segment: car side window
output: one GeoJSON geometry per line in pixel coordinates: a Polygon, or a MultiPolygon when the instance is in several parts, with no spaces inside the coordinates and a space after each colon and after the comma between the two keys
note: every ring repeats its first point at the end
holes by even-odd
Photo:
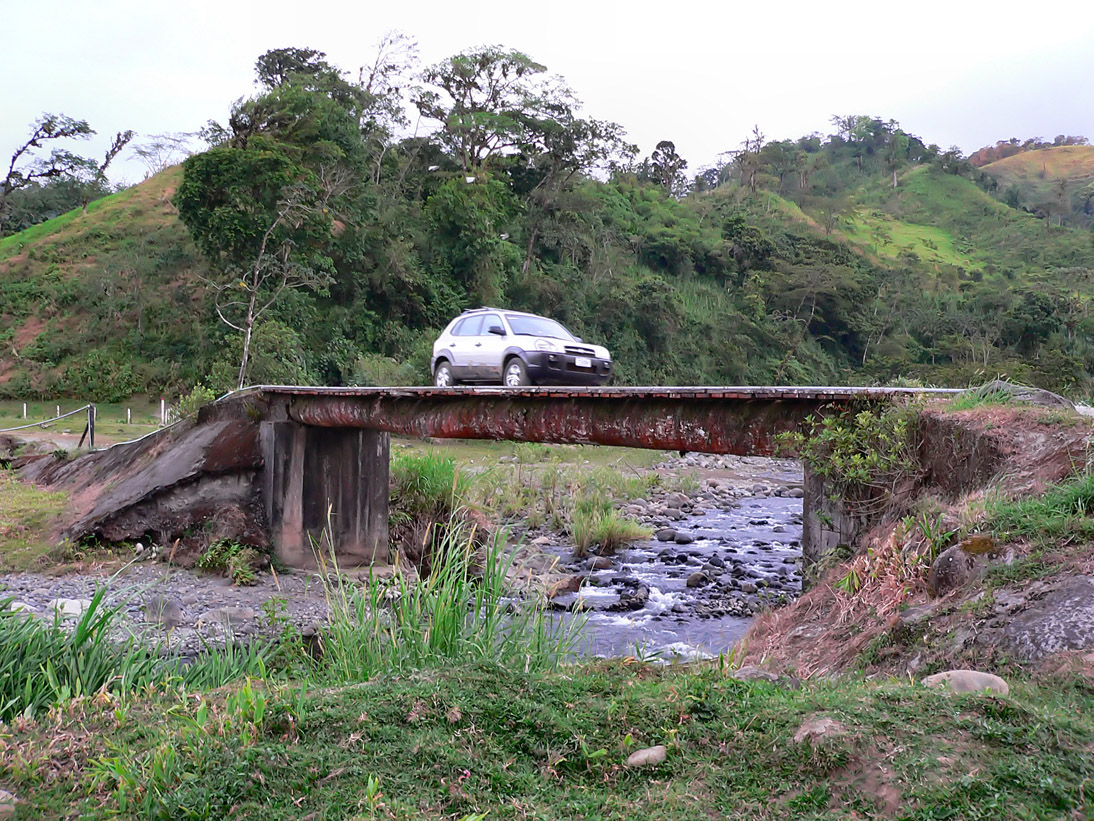
{"type": "Polygon", "coordinates": [[[480,334],[485,335],[490,333],[490,329],[492,326],[501,327],[504,331],[504,326],[499,315],[494,314],[483,315],[483,319],[480,334]]]}
{"type": "Polygon", "coordinates": [[[482,323],[482,316],[473,316],[464,320],[453,329],[452,336],[474,336],[479,335],[479,330],[482,323]]]}

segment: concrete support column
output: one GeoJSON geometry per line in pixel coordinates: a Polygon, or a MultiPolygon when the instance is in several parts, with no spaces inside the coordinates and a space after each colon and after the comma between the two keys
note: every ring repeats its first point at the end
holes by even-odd
{"type": "Polygon", "coordinates": [[[316,550],[329,550],[328,533],[333,540],[334,552],[341,567],[352,567],[388,561],[389,433],[366,429],[317,428],[287,421],[261,423],[261,444],[264,460],[264,497],[266,513],[276,556],[290,567],[316,567],[316,550]]]}
{"type": "Polygon", "coordinates": [[[802,552],[803,579],[807,584],[811,577],[808,571],[826,556],[842,545],[853,547],[864,530],[864,522],[849,514],[839,498],[831,498],[832,490],[828,483],[805,463],[804,474],[802,552]]]}

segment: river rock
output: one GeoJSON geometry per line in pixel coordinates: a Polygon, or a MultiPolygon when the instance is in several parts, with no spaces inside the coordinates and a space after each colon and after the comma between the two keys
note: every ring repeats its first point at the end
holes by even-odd
{"type": "Polygon", "coordinates": [[[8,605],[6,609],[11,612],[35,613],[37,608],[25,602],[17,600],[14,600],[8,605]]]}
{"type": "Polygon", "coordinates": [[[216,625],[226,628],[240,628],[249,624],[255,619],[255,612],[251,607],[225,606],[208,610],[198,620],[199,626],[216,625]]]}
{"type": "Polygon", "coordinates": [[[695,539],[693,535],[677,531],[675,534],[674,540],[676,544],[683,545],[694,543],[695,539]]]}
{"type": "Polygon", "coordinates": [[[725,564],[724,560],[720,556],[715,555],[708,558],[708,563],[712,566],[718,568],[724,568],[725,564]]]}
{"type": "Polygon", "coordinates": [[[1006,696],[1009,692],[1009,685],[1001,678],[993,674],[970,670],[952,670],[927,676],[921,682],[927,687],[947,687],[955,692],[961,693],[974,692],[989,692],[1006,696]]]}
{"type": "Polygon", "coordinates": [[[147,599],[143,609],[148,622],[157,625],[166,630],[170,630],[182,625],[186,620],[181,606],[177,601],[169,597],[158,594],[154,594],[147,599]]]}
{"type": "Polygon", "coordinates": [[[689,588],[699,587],[709,582],[709,578],[706,572],[699,570],[689,575],[686,582],[686,586],[689,588]]]}
{"type": "Polygon", "coordinates": [[[794,487],[787,490],[786,496],[790,498],[804,498],[804,492],[802,488],[798,487],[794,487]]]}
{"type": "Polygon", "coordinates": [[[613,563],[611,559],[605,556],[594,556],[589,558],[587,565],[588,569],[593,571],[610,569],[613,567],[613,563]]]}
{"type": "Polygon", "coordinates": [[[653,747],[641,749],[631,754],[626,761],[626,767],[633,768],[651,766],[655,766],[663,762],[667,756],[667,748],[663,745],[658,745],[653,747]]]}
{"type": "Polygon", "coordinates": [[[618,603],[607,609],[616,610],[631,611],[640,609],[645,606],[649,598],[649,589],[645,585],[641,585],[632,590],[624,590],[620,592],[618,603]]]}
{"type": "Polygon", "coordinates": [[[751,488],[751,492],[755,495],[757,494],[766,493],[768,489],[766,485],[760,484],[754,484],[751,488]]]}
{"type": "Polygon", "coordinates": [[[545,536],[540,536],[532,540],[530,544],[537,546],[547,545],[551,541],[549,537],[544,535],[545,536]]]}
{"type": "Polygon", "coordinates": [[[681,509],[689,504],[689,499],[685,494],[678,492],[669,493],[665,498],[665,506],[671,508],[681,509]]]}
{"type": "Polygon", "coordinates": [[[758,587],[754,582],[746,580],[741,580],[737,586],[743,592],[753,594],[758,591],[758,587]]]}
{"type": "Polygon", "coordinates": [[[85,599],[58,598],[50,601],[46,606],[47,610],[51,610],[64,619],[74,618],[81,618],[91,605],[91,600],[85,599]]]}
{"type": "Polygon", "coordinates": [[[0,819],[14,818],[17,807],[17,799],[14,794],[6,790],[0,790],[0,819]]]}
{"type": "Polygon", "coordinates": [[[677,534],[675,530],[671,528],[663,528],[655,532],[655,538],[659,541],[666,542],[675,540],[677,534]]]}
{"type": "Polygon", "coordinates": [[[563,594],[577,592],[585,581],[586,576],[580,574],[571,576],[556,582],[548,589],[548,598],[554,598],[563,594]]]}

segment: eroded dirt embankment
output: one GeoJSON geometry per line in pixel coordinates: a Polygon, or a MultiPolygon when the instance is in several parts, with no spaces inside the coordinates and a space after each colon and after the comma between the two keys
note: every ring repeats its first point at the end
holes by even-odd
{"type": "Polygon", "coordinates": [[[948,667],[997,668],[1075,662],[1094,670],[1094,545],[1079,535],[1093,512],[1078,501],[1071,512],[1073,528],[1052,540],[993,531],[989,511],[992,500],[1037,500],[1056,485],[1081,482],[1089,473],[1094,423],[1075,413],[1014,403],[953,412],[936,406],[921,413],[920,477],[911,493],[892,501],[869,532],[854,545],[854,556],[823,571],[811,590],[790,607],[769,612],[757,620],[745,640],[744,662],[790,670],[799,675],[833,674],[850,670],[919,675],[948,667]],[[944,574],[945,555],[959,573],[944,574]]]}

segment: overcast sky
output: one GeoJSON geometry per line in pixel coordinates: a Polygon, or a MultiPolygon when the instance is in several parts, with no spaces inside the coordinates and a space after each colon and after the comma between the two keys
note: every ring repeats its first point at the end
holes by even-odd
{"type": "MultiPolygon", "coordinates": [[[[672,139],[692,172],[713,161],[720,152],[737,148],[756,123],[768,139],[793,138],[816,131],[829,134],[832,114],[868,114],[896,120],[929,143],[959,146],[965,153],[1006,138],[1082,133],[1094,140],[1094,0],[1011,4],[978,2],[761,2],[618,2],[557,0],[529,3],[407,1],[382,3],[325,0],[249,2],[90,0],[0,0],[0,89],[0,157],[8,157],[42,111],[87,119],[100,135],[81,149],[99,156],[114,132],[131,127],[140,134],[196,130],[210,119],[224,121],[234,99],[254,93],[253,64],[259,53],[294,45],[324,50],[331,62],[353,73],[370,59],[377,39],[394,28],[416,39],[425,64],[484,43],[520,49],[565,78],[584,103],[584,115],[620,122],[645,156],[660,139],[672,139]]],[[[131,159],[114,169],[113,179],[135,182],[143,177],[142,165],[131,159]]]]}

